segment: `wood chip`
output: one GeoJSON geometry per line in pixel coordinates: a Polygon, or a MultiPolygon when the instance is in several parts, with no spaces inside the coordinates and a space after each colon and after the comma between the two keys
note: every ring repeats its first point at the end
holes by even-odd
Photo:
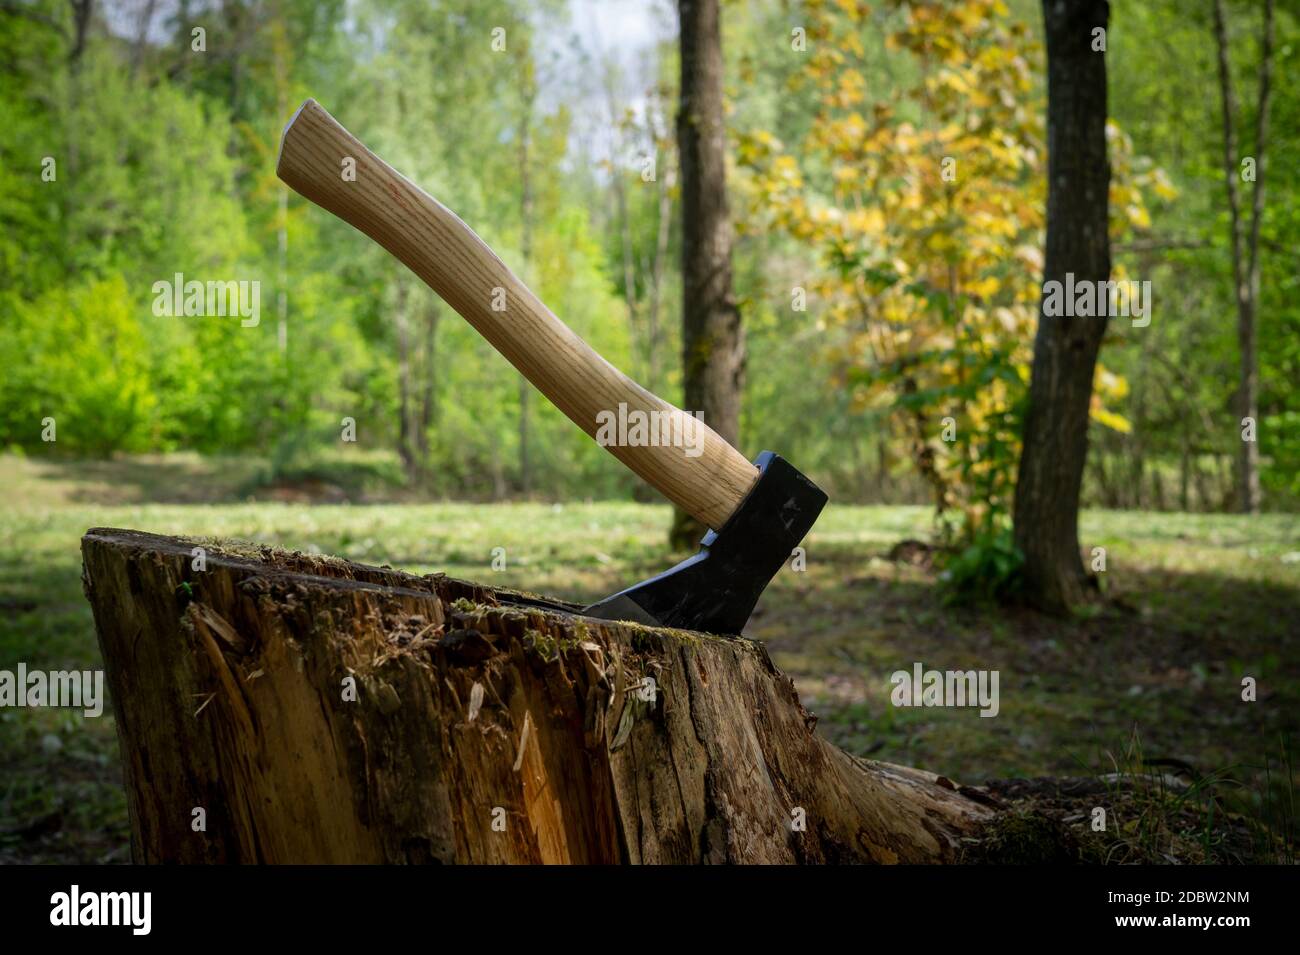
{"type": "Polygon", "coordinates": [[[513,770],[517,772],[521,769],[527,744],[531,730],[531,713],[526,710],[523,728],[521,732],[520,741],[516,759],[513,766],[513,770]]]}

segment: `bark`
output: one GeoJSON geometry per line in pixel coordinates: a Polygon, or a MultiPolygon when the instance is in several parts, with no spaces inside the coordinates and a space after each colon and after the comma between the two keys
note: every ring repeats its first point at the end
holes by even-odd
{"type": "Polygon", "coordinates": [[[136,36],[132,47],[131,60],[131,75],[133,79],[137,76],[149,46],[149,36],[154,18],[157,0],[145,0],[137,22],[136,36]]]}
{"type": "Polygon", "coordinates": [[[425,312],[424,365],[419,421],[419,427],[416,433],[417,446],[422,460],[427,461],[430,450],[428,431],[438,423],[437,389],[438,385],[437,367],[438,363],[437,334],[440,317],[440,307],[435,303],[430,303],[425,312]]]}
{"type": "MultiPolygon", "coordinates": [[[[1080,492],[1087,451],[1090,406],[1095,365],[1108,319],[1101,317],[1050,317],[1040,311],[1014,510],[1015,540],[1025,556],[1026,595],[1047,611],[1062,613],[1088,599],[1096,585],[1081,561],[1077,525],[1080,492]]],[[[1105,54],[1092,51],[1092,29],[1107,26],[1109,8],[1105,0],[1043,0],[1048,66],[1048,209],[1044,281],[1065,281],[1067,271],[1074,274],[1075,282],[1108,280],[1111,266],[1108,231],[1108,195],[1110,172],[1106,151],[1105,124],[1107,112],[1105,54]]]]}
{"type": "MultiPolygon", "coordinates": [[[[1243,222],[1237,184],[1241,169],[1238,163],[1236,134],[1237,112],[1230,67],[1228,31],[1222,0],[1214,0],[1214,24],[1222,110],[1225,184],[1227,189],[1235,300],[1237,305],[1240,372],[1238,395],[1238,412],[1241,419],[1249,418],[1258,425],[1258,365],[1256,339],[1257,312],[1260,284],[1259,233],[1262,214],[1271,83],[1274,0],[1266,0],[1264,18],[1255,137],[1255,178],[1248,235],[1242,236],[1247,223],[1243,222]]],[[[1260,502],[1259,453],[1257,440],[1241,440],[1236,463],[1236,491],[1238,508],[1244,513],[1258,513],[1260,502]]]]}
{"type": "Polygon", "coordinates": [[[1179,510],[1185,513],[1190,512],[1190,497],[1189,493],[1190,471],[1190,453],[1188,441],[1184,433],[1183,442],[1180,453],[1179,492],[1179,510]]]}
{"type": "Polygon", "coordinates": [[[399,277],[395,283],[395,298],[394,313],[398,359],[398,402],[399,420],[397,447],[404,471],[409,481],[416,482],[420,479],[422,463],[415,434],[416,426],[414,411],[414,391],[410,337],[409,294],[407,283],[399,277]]]}
{"type": "MultiPolygon", "coordinates": [[[[1200,510],[1204,512],[1212,512],[1218,509],[1218,502],[1211,488],[1205,470],[1201,467],[1198,455],[1194,469],[1195,484],[1200,501],[1200,510]]],[[[1218,461],[1218,455],[1214,454],[1213,459],[1218,461]]]]}
{"type": "MultiPolygon", "coordinates": [[[[533,118],[537,93],[533,62],[526,46],[520,62],[521,76],[521,108],[518,141],[519,151],[518,156],[521,185],[520,212],[521,220],[521,250],[525,273],[531,274],[533,262],[532,232],[534,221],[534,197],[530,173],[533,118]]],[[[519,490],[525,498],[532,492],[532,470],[530,458],[530,402],[532,386],[521,373],[517,378],[519,407],[518,442],[519,490]]]]}
{"type": "Polygon", "coordinates": [[[94,613],[119,735],[136,862],[448,863],[535,862],[666,863],[954,862],[1000,811],[989,795],[926,772],[851,757],[818,737],[792,686],[756,642],[574,617],[573,606],[433,575],[420,577],[329,558],[204,542],[206,565],[195,570],[194,541],[94,528],[82,540],[84,588],[94,613]],[[206,811],[205,831],[195,831],[195,808],[206,811]],[[349,679],[356,681],[356,699],[344,697],[349,679]]]}
{"type": "Polygon", "coordinates": [[[633,244],[626,186],[623,175],[616,169],[613,178],[613,188],[616,200],[621,235],[624,296],[627,310],[629,336],[632,342],[636,343],[641,334],[637,315],[638,307],[638,299],[633,251],[633,244]]]}
{"type": "MultiPolygon", "coordinates": [[[[648,370],[647,385],[652,391],[658,387],[660,375],[659,360],[660,336],[660,318],[665,269],[667,264],[672,217],[672,197],[675,184],[675,170],[671,161],[666,161],[657,175],[657,205],[656,238],[653,261],[650,268],[648,309],[646,316],[646,341],[648,370]]],[[[660,144],[666,138],[661,134],[656,112],[653,108],[650,112],[649,123],[651,138],[657,153],[660,144]]]]}
{"type": "Polygon", "coordinates": [[[281,355],[287,354],[288,303],[287,299],[289,282],[288,271],[288,234],[287,230],[288,212],[288,191],[280,189],[278,200],[277,255],[277,342],[281,355]]]}
{"type": "Polygon", "coordinates": [[[78,70],[80,62],[86,48],[90,25],[94,11],[94,0],[70,0],[73,18],[73,25],[72,42],[68,57],[71,68],[74,73],[78,70]]]}
{"type": "MultiPolygon", "coordinates": [[[[707,424],[734,447],[738,442],[739,417],[744,368],[744,342],[740,312],[733,295],[731,257],[733,235],[728,206],[725,177],[726,135],[723,101],[723,64],[719,0],[679,0],[680,30],[680,98],[677,127],[682,205],[683,361],[685,410],[700,413],[707,424]]],[[[690,547],[702,536],[703,528],[679,510],[674,520],[673,543],[690,547]]]]}
{"type": "MultiPolygon", "coordinates": [[[[625,156],[625,123],[618,95],[618,68],[614,59],[608,59],[603,64],[602,79],[607,111],[607,122],[610,133],[609,160],[611,175],[611,195],[615,207],[610,221],[617,221],[621,246],[621,259],[623,294],[626,309],[629,335],[635,353],[640,339],[638,316],[639,297],[637,290],[633,236],[625,171],[622,166],[625,156]]],[[[647,378],[643,383],[653,391],[653,382],[647,378]]]]}

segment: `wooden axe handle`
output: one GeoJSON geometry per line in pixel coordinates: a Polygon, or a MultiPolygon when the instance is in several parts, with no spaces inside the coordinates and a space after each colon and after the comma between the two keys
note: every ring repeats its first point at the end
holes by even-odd
{"type": "Polygon", "coordinates": [[[282,137],[276,175],[294,190],[371,237],[408,267],[447,302],[573,422],[594,438],[610,414],[617,423],[621,403],[629,416],[640,411],[646,422],[669,423],[654,434],[685,436],[694,447],[656,445],[627,446],[611,443],[606,448],[640,477],[708,526],[717,530],[735,510],[758,477],[755,466],[702,421],[681,421],[690,416],[643,388],[606,361],[552,313],[460,218],[377,157],[311,98],[292,117],[282,137]]]}

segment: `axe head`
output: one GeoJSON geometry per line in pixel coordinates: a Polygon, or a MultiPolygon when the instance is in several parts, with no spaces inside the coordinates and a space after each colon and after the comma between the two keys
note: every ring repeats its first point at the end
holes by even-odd
{"type": "Polygon", "coordinates": [[[583,610],[584,615],[611,620],[628,620],[651,626],[676,628],[722,634],[740,634],[764,589],[808,532],[827,501],[827,495],[792,465],[772,452],[764,452],[754,462],[761,474],[747,496],[718,531],[710,530],[702,540],[698,553],[667,571],[595,603],[583,610]]]}

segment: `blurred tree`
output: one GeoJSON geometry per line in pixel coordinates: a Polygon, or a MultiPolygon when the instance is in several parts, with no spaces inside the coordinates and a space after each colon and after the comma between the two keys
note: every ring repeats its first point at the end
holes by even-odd
{"type": "MultiPolygon", "coordinates": [[[[1098,354],[1109,319],[1106,315],[1071,317],[1053,312],[1040,306],[1029,396],[1015,497],[1015,542],[1025,555],[1024,576],[1027,599],[1052,612],[1065,612],[1085,602],[1097,583],[1081,563],[1078,534],[1078,506],[1088,442],[1088,423],[1098,354]]],[[[1078,284],[1109,281],[1111,271],[1109,228],[1110,167],[1107,159],[1105,35],[1110,7],[1105,0],[1043,0],[1047,46],[1048,104],[1048,176],[1047,229],[1044,281],[1065,283],[1070,273],[1078,284]]]]}
{"type": "MultiPolygon", "coordinates": [[[[726,133],[723,104],[723,61],[719,0],[679,0],[681,80],[677,131],[682,192],[683,360],[685,410],[699,414],[716,433],[735,446],[739,443],[739,418],[744,375],[744,346],[741,316],[732,291],[731,250],[733,236],[726,191],[726,133]]],[[[704,528],[678,508],[669,537],[673,548],[689,549],[702,537],[704,528]]]]}
{"type": "MultiPolygon", "coordinates": [[[[530,280],[533,262],[534,197],[531,170],[534,126],[538,92],[536,68],[529,39],[526,35],[516,41],[514,51],[519,73],[517,86],[519,118],[515,135],[518,149],[518,173],[520,185],[520,201],[519,212],[521,259],[525,281],[530,280]]],[[[529,409],[532,386],[521,374],[517,382],[519,407],[518,440],[518,490],[526,497],[532,489],[532,478],[529,454],[529,409]]]]}
{"type": "Polygon", "coordinates": [[[1260,294],[1260,226],[1263,212],[1272,65],[1274,0],[1265,0],[1253,156],[1238,160],[1236,126],[1238,120],[1229,59],[1229,40],[1223,0],[1214,0],[1214,19],[1222,108],[1224,173],[1228,200],[1234,289],[1238,315],[1237,329],[1240,354],[1240,375],[1238,411],[1243,432],[1237,459],[1237,505],[1243,513],[1256,513],[1259,508],[1260,486],[1259,482],[1258,405],[1257,311],[1260,294]],[[1254,183],[1248,225],[1244,220],[1238,196],[1238,177],[1254,183]]]}

